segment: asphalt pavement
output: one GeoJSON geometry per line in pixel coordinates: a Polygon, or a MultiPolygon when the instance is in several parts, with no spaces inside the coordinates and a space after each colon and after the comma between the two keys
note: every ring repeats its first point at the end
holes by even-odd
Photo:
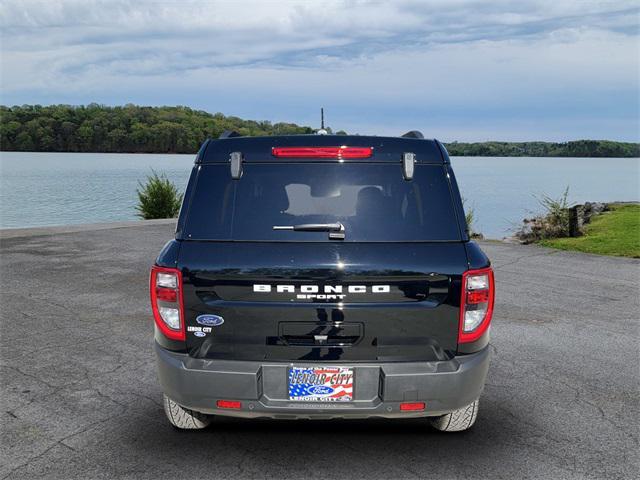
{"type": "Polygon", "coordinates": [[[160,222],[0,232],[0,382],[0,479],[51,478],[71,479],[108,478],[163,479],[234,478],[362,478],[373,479],[416,478],[502,479],[539,478],[639,478],[640,367],[639,362],[640,260],[562,252],[538,247],[485,242],[481,245],[493,261],[498,286],[492,332],[493,359],[477,422],[471,431],[448,435],[430,429],[424,420],[355,420],[301,421],[218,419],[205,431],[183,432],[172,429],[164,417],[152,346],[152,325],[147,292],[148,269],[163,244],[172,236],[172,223],[160,222]]]}

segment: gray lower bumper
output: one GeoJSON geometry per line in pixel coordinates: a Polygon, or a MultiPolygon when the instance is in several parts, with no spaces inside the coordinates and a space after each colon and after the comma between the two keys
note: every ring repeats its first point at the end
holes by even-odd
{"type": "Polygon", "coordinates": [[[354,400],[348,404],[295,402],[288,399],[287,386],[287,368],[293,365],[300,366],[311,365],[307,362],[265,362],[204,360],[165,350],[156,343],[155,348],[158,364],[160,382],[166,395],[182,406],[205,413],[246,417],[297,418],[349,418],[438,416],[466,406],[479,397],[483,389],[489,365],[489,349],[485,348],[478,353],[456,357],[448,361],[351,364],[346,362],[340,366],[352,366],[355,370],[354,400]],[[426,410],[418,412],[399,412],[400,402],[425,401],[426,410]],[[216,403],[219,399],[240,400],[243,407],[239,410],[216,409],[216,403]]]}

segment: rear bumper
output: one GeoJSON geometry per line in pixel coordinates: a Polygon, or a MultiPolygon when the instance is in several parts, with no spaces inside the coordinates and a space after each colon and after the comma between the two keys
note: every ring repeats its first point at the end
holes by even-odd
{"type": "Polygon", "coordinates": [[[456,357],[448,361],[428,362],[375,362],[364,364],[350,364],[346,362],[340,366],[352,366],[355,370],[354,400],[348,404],[295,402],[288,399],[287,388],[287,368],[293,365],[307,366],[310,362],[260,362],[195,359],[187,355],[169,351],[156,344],[155,348],[161,385],[166,395],[182,406],[204,413],[252,418],[256,417],[285,418],[345,418],[438,416],[466,406],[479,397],[483,389],[490,358],[488,347],[477,353],[456,357]],[[400,402],[425,402],[426,410],[417,412],[399,412],[400,402]],[[218,399],[241,400],[242,408],[238,410],[218,409],[216,403],[218,399]]]}

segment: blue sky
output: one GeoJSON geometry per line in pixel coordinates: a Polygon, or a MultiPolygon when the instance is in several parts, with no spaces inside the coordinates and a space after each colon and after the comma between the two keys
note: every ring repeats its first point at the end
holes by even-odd
{"type": "Polygon", "coordinates": [[[399,134],[412,128],[445,141],[609,139],[639,141],[640,9],[635,1],[459,1],[293,1],[289,2],[193,1],[3,1],[0,6],[1,46],[1,103],[7,105],[30,103],[182,105],[247,118],[318,125],[319,107],[324,105],[329,126],[363,134],[399,134]]]}

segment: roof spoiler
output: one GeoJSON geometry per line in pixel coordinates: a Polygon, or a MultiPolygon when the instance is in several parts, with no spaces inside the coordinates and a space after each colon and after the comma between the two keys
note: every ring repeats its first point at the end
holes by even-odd
{"type": "Polygon", "coordinates": [[[237,132],[233,130],[226,130],[217,138],[222,139],[237,137],[240,137],[241,135],[237,132]]]}
{"type": "Polygon", "coordinates": [[[405,138],[424,139],[424,136],[420,131],[414,130],[407,132],[400,137],[405,138]]]}

